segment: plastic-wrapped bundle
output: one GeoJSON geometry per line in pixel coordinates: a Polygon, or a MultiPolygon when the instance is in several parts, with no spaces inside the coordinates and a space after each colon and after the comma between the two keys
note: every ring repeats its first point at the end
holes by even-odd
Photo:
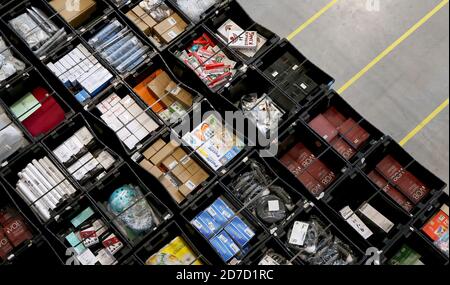
{"type": "Polygon", "coordinates": [[[44,44],[51,36],[43,30],[29,15],[25,13],[18,16],[10,21],[10,23],[13,28],[26,42],[33,51],[37,50],[40,46],[44,44]]]}
{"type": "Polygon", "coordinates": [[[4,111],[0,106],[0,162],[2,162],[10,156],[15,152],[28,144],[23,135],[20,129],[16,126],[15,126],[4,112],[4,111]]]}
{"type": "Polygon", "coordinates": [[[23,62],[15,58],[9,49],[6,45],[6,44],[2,37],[0,35],[0,82],[1,82],[7,79],[18,72],[24,70],[26,66],[23,62]]]}
{"type": "Polygon", "coordinates": [[[266,95],[262,96],[262,98],[258,98],[258,94],[254,93],[242,97],[240,105],[241,109],[248,118],[254,122],[259,130],[264,134],[268,136],[273,131],[277,129],[280,121],[283,115],[283,111],[278,108],[270,97],[266,95]]]}
{"type": "Polygon", "coordinates": [[[157,222],[156,217],[153,210],[139,189],[131,185],[124,185],[113,192],[108,201],[108,209],[113,215],[118,216],[118,220],[127,228],[137,234],[141,234],[146,232],[152,228],[157,222]]]}
{"type": "Polygon", "coordinates": [[[217,3],[221,1],[219,0],[177,0],[177,3],[179,7],[189,18],[195,22],[199,22],[200,20],[201,15],[210,8],[217,3]]]}
{"type": "Polygon", "coordinates": [[[106,26],[102,29],[95,35],[89,40],[89,44],[93,47],[96,48],[102,44],[106,42],[118,32],[123,27],[121,23],[117,20],[116,20],[106,26]]]}

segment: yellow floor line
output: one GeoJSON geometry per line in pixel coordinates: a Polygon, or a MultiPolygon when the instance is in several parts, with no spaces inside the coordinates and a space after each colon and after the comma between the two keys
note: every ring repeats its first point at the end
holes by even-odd
{"type": "Polygon", "coordinates": [[[411,35],[424,24],[447,4],[448,4],[449,0],[443,0],[434,8],[426,15],[413,26],[405,33],[375,58],[366,66],[360,71],[355,75],[338,90],[338,93],[341,94],[344,92],[357,81],[372,68],[380,61],[411,35]]]}
{"type": "Polygon", "coordinates": [[[418,125],[403,139],[401,140],[400,145],[403,146],[405,145],[413,138],[424,128],[435,118],[449,105],[449,99],[447,98],[444,102],[429,115],[418,125]]]}
{"type": "Polygon", "coordinates": [[[289,35],[288,34],[287,38],[289,41],[291,40],[306,28],[315,21],[323,14],[338,2],[340,0],[333,0],[329,3],[314,15],[305,22],[300,26],[293,32],[289,35]]]}

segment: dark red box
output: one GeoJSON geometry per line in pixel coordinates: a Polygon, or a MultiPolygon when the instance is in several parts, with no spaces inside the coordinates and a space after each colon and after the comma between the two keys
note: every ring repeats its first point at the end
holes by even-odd
{"type": "Polygon", "coordinates": [[[361,126],[352,119],[348,119],[345,123],[338,128],[340,134],[348,140],[352,145],[355,149],[359,149],[369,138],[370,136],[368,132],[364,130],[361,126]]]}
{"type": "Polygon", "coordinates": [[[307,170],[311,175],[313,177],[319,182],[326,188],[332,184],[335,180],[336,179],[336,175],[323,163],[320,160],[316,159],[309,167],[307,170]]]}
{"type": "Polygon", "coordinates": [[[319,115],[309,123],[309,126],[318,134],[324,139],[329,142],[333,140],[338,134],[339,133],[335,126],[328,121],[323,115],[319,115]]]}
{"type": "Polygon", "coordinates": [[[309,192],[316,196],[319,196],[324,190],[323,186],[312,176],[307,172],[305,170],[305,172],[295,177],[307,188],[309,192]]]}
{"type": "Polygon", "coordinates": [[[341,126],[346,121],[346,117],[341,114],[336,108],[332,106],[322,115],[333,125],[337,128],[341,126]]]}
{"type": "Polygon", "coordinates": [[[295,147],[291,149],[288,153],[299,165],[302,169],[304,169],[308,168],[311,163],[315,160],[315,155],[305,146],[301,143],[300,143],[295,146],[295,147]]]}
{"type": "Polygon", "coordinates": [[[378,163],[376,167],[377,171],[392,181],[396,176],[403,169],[402,165],[395,160],[391,155],[387,155],[383,160],[378,163]]]}
{"type": "Polygon", "coordinates": [[[389,184],[387,180],[386,180],[374,170],[368,174],[369,179],[376,185],[381,189],[398,204],[405,210],[410,213],[413,210],[414,206],[411,201],[408,200],[405,195],[403,195],[400,191],[396,190],[393,186],[389,184]]]}
{"type": "Polygon", "coordinates": [[[289,154],[285,154],[280,160],[283,165],[292,173],[296,176],[301,174],[304,170],[289,154]]]}
{"type": "Polygon", "coordinates": [[[398,187],[403,194],[411,200],[414,204],[418,204],[421,200],[427,196],[430,191],[426,186],[413,175],[410,172],[403,169],[394,177],[393,181],[398,187]]]}
{"type": "Polygon", "coordinates": [[[350,160],[356,153],[355,149],[354,149],[347,143],[341,138],[337,138],[331,142],[332,145],[335,150],[342,155],[345,159],[350,160]]]}

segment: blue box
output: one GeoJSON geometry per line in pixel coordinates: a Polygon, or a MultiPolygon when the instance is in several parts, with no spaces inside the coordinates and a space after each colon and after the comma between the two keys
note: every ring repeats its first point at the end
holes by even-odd
{"type": "Polygon", "coordinates": [[[222,222],[225,218],[226,222],[230,220],[235,216],[235,212],[221,199],[223,198],[218,198],[211,206],[211,207],[216,213],[221,214],[217,216],[222,222]]]}
{"type": "Polygon", "coordinates": [[[203,211],[191,222],[200,232],[203,235],[207,238],[209,238],[219,231],[221,227],[211,216],[211,215],[207,213],[209,212],[203,211]]]}
{"type": "Polygon", "coordinates": [[[242,247],[246,245],[255,235],[255,233],[250,228],[241,218],[237,217],[236,216],[231,222],[225,229],[231,236],[233,239],[235,241],[242,247]]]}
{"type": "Polygon", "coordinates": [[[211,243],[214,248],[220,256],[226,263],[238,253],[241,252],[239,248],[234,242],[229,235],[225,232],[222,232],[210,240],[211,243]]]}

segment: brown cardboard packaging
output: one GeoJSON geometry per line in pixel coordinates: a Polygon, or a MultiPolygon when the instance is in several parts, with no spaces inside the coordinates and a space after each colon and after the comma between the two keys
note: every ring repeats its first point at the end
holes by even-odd
{"type": "Polygon", "coordinates": [[[144,23],[146,23],[151,29],[152,31],[154,27],[154,26],[158,24],[157,23],[153,18],[146,14],[147,15],[142,16],[141,19],[144,23]]]}
{"type": "Polygon", "coordinates": [[[155,154],[150,160],[154,165],[158,165],[159,164],[170,155],[172,154],[177,147],[179,147],[179,143],[175,141],[171,141],[155,154]]]}
{"type": "Polygon", "coordinates": [[[148,160],[150,160],[157,152],[163,148],[166,144],[162,139],[159,139],[143,153],[144,157],[148,160]]]}
{"type": "Polygon", "coordinates": [[[178,162],[174,157],[170,155],[171,156],[169,156],[163,160],[162,164],[168,171],[172,171],[179,163],[178,162]]]}
{"type": "Polygon", "coordinates": [[[177,161],[181,162],[187,155],[187,154],[182,148],[178,148],[174,151],[173,156],[177,161]]]}
{"type": "Polygon", "coordinates": [[[152,175],[157,178],[160,178],[164,173],[156,166],[152,164],[148,161],[146,160],[144,160],[140,162],[140,166],[145,170],[152,175]]]}
{"type": "Polygon", "coordinates": [[[158,139],[152,146],[154,150],[158,151],[162,149],[165,145],[166,146],[167,143],[163,141],[165,140],[159,139],[158,139]]]}
{"type": "Polygon", "coordinates": [[[192,175],[194,175],[201,170],[203,170],[195,161],[191,159],[191,163],[187,166],[189,167],[185,167],[189,172],[192,175]]]}
{"type": "Polygon", "coordinates": [[[146,36],[150,36],[151,34],[151,29],[146,23],[139,19],[139,21],[135,23],[136,25],[146,36]]]}
{"type": "Polygon", "coordinates": [[[142,17],[146,15],[149,15],[144,11],[146,10],[142,9],[139,5],[136,5],[132,10],[137,16],[141,18],[142,17]]]}
{"type": "Polygon", "coordinates": [[[95,12],[96,8],[96,2],[93,0],[80,0],[80,9],[68,9],[68,5],[66,5],[67,1],[65,0],[54,0],[49,3],[56,12],[57,10],[61,17],[73,27],[76,28],[80,26],[91,17],[91,15],[95,12]]]}
{"type": "Polygon", "coordinates": [[[295,177],[306,187],[309,192],[316,196],[319,196],[324,190],[323,186],[313,177],[307,172],[305,172],[295,177]]]}
{"type": "Polygon", "coordinates": [[[329,142],[333,140],[338,134],[338,131],[335,126],[330,123],[323,115],[319,115],[309,123],[309,126],[319,135],[324,139],[329,142]]]}
{"type": "Polygon", "coordinates": [[[186,30],[182,28],[177,25],[162,33],[164,34],[159,35],[162,40],[166,43],[170,43],[172,41],[185,31],[186,30]]]}
{"type": "Polygon", "coordinates": [[[323,115],[329,122],[337,128],[341,126],[346,120],[346,118],[334,107],[330,107],[323,115]]]}
{"type": "Polygon", "coordinates": [[[339,127],[339,133],[343,136],[350,142],[351,142],[352,146],[356,149],[360,148],[369,138],[370,136],[368,132],[364,130],[361,126],[352,119],[348,119],[344,124],[339,127]]]}
{"type": "Polygon", "coordinates": [[[176,176],[179,181],[184,184],[185,183],[189,180],[193,178],[193,177],[188,170],[183,171],[180,175],[176,176]]]}
{"type": "Polygon", "coordinates": [[[175,13],[161,22],[154,27],[155,33],[156,33],[161,36],[162,35],[167,31],[172,28],[176,26],[177,26],[181,29],[184,29],[188,26],[178,14],[175,13]]]}
{"type": "Polygon", "coordinates": [[[155,155],[157,151],[151,146],[143,153],[143,154],[146,159],[149,160],[155,155]]]}
{"type": "Polygon", "coordinates": [[[203,170],[200,170],[193,176],[184,184],[179,188],[179,191],[186,197],[190,194],[201,184],[206,181],[209,177],[208,173],[203,170]]]}
{"type": "Polygon", "coordinates": [[[174,99],[178,101],[186,107],[188,108],[192,106],[193,102],[193,98],[192,95],[183,88],[178,86],[175,82],[171,82],[166,88],[166,92],[170,93],[173,97],[174,99]]]}
{"type": "Polygon", "coordinates": [[[183,173],[184,172],[187,170],[183,165],[179,164],[172,170],[172,173],[176,178],[180,180],[179,178],[183,173]]]}
{"type": "Polygon", "coordinates": [[[171,96],[166,92],[166,88],[172,80],[171,79],[168,74],[164,71],[163,71],[152,81],[147,85],[147,88],[156,96],[167,106],[170,106],[175,102],[171,96]]]}
{"type": "Polygon", "coordinates": [[[368,174],[369,179],[376,185],[381,189],[398,204],[404,209],[408,212],[410,212],[413,210],[414,206],[402,193],[389,184],[387,180],[386,180],[374,170],[368,174]]]}
{"type": "Polygon", "coordinates": [[[176,186],[171,182],[169,178],[165,177],[162,177],[160,181],[161,181],[162,184],[171,196],[178,204],[182,203],[185,199],[185,197],[181,194],[176,186]]]}
{"type": "Polygon", "coordinates": [[[140,21],[140,18],[131,10],[127,12],[126,15],[128,19],[134,23],[138,23],[136,22],[140,21]]]}

